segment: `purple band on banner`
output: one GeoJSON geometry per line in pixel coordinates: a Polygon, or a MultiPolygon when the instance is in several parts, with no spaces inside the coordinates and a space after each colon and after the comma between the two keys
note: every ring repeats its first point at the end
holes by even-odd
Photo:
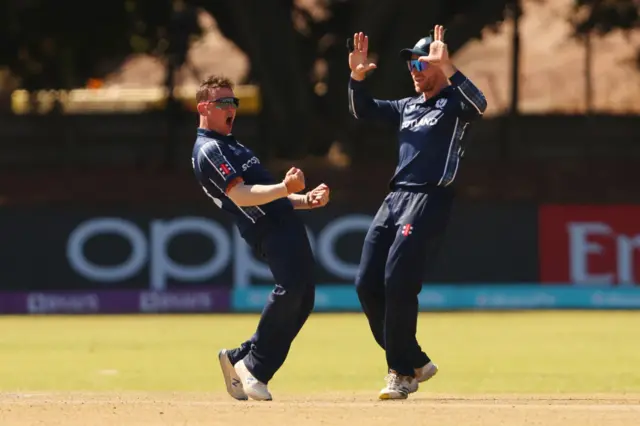
{"type": "Polygon", "coordinates": [[[53,292],[8,293],[0,293],[0,314],[105,314],[128,313],[160,313],[167,312],[180,313],[213,312],[229,312],[230,300],[230,294],[228,288],[207,288],[201,289],[157,292],[133,290],[95,291],[53,292]]]}

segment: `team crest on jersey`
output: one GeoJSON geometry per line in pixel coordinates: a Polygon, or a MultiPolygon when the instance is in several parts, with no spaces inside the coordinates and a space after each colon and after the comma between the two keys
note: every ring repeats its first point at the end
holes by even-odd
{"type": "Polygon", "coordinates": [[[437,100],[435,105],[437,109],[438,108],[441,109],[445,107],[447,103],[447,99],[443,98],[437,100]]]}
{"type": "Polygon", "coordinates": [[[224,162],[222,162],[218,167],[219,170],[223,175],[228,176],[232,174],[232,168],[228,163],[224,162]]]}

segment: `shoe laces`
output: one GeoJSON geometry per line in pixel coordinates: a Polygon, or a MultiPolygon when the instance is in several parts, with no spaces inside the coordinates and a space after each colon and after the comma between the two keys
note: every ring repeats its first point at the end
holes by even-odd
{"type": "Polygon", "coordinates": [[[406,376],[402,376],[392,371],[385,378],[389,388],[405,388],[409,386],[410,377],[406,376]]]}

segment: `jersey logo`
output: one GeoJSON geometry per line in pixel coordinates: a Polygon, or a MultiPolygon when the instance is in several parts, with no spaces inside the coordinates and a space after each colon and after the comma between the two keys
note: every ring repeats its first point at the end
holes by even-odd
{"type": "Polygon", "coordinates": [[[437,100],[435,105],[437,109],[438,108],[441,109],[445,107],[447,103],[447,99],[443,98],[437,100]]]}
{"type": "Polygon", "coordinates": [[[260,160],[255,156],[254,156],[251,158],[241,166],[243,171],[247,171],[248,169],[254,165],[259,164],[260,164],[260,160]]]}
{"type": "Polygon", "coordinates": [[[435,126],[443,115],[443,110],[433,109],[421,117],[413,120],[403,121],[401,126],[401,130],[409,128],[419,127],[424,126],[435,126]]]}
{"type": "Polygon", "coordinates": [[[227,163],[224,163],[224,162],[220,164],[219,169],[219,170],[223,175],[228,176],[232,174],[232,170],[231,172],[232,167],[227,163]]]}

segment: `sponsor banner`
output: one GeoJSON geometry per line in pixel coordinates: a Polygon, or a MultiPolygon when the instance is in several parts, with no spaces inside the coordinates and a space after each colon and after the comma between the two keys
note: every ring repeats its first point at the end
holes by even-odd
{"type": "MultiPolygon", "coordinates": [[[[558,287],[514,283],[513,285],[475,285],[471,286],[425,285],[419,297],[419,307],[423,311],[476,310],[495,310],[572,309],[640,309],[640,288],[603,288],[597,289],[570,286],[558,287]]],[[[354,287],[330,286],[317,287],[315,311],[320,312],[343,311],[361,311],[360,304],[354,287]]],[[[240,312],[261,312],[271,289],[264,287],[260,288],[234,290],[232,294],[232,310],[240,312]]]]}
{"type": "Polygon", "coordinates": [[[229,293],[227,289],[221,288],[203,289],[161,292],[125,290],[83,292],[42,292],[20,293],[0,293],[0,314],[113,314],[136,313],[186,313],[209,312],[229,312],[229,293]]]}
{"type": "MultiPolygon", "coordinates": [[[[359,303],[353,286],[337,285],[321,285],[316,286],[315,305],[315,310],[322,311],[327,311],[352,310],[359,307],[359,303]]],[[[248,289],[236,289],[231,292],[231,306],[233,311],[261,312],[273,287],[267,286],[259,286],[248,289]]]]}
{"type": "Polygon", "coordinates": [[[539,216],[539,240],[540,280],[547,284],[565,284],[569,283],[581,285],[610,286],[640,286],[640,206],[541,206],[539,216]]]}
{"type": "MultiPolygon", "coordinates": [[[[241,288],[273,283],[273,276],[265,261],[246,243],[229,217],[210,202],[205,207],[173,206],[126,208],[107,207],[93,208],[0,208],[0,234],[4,236],[0,249],[0,291],[39,291],[144,290],[165,291],[197,286],[219,286],[241,288]]],[[[425,280],[437,282],[537,282],[536,229],[537,211],[535,206],[504,206],[464,204],[455,206],[446,240],[433,269],[425,280]]],[[[363,240],[376,211],[354,211],[328,206],[322,209],[298,212],[305,222],[316,260],[314,275],[319,283],[353,284],[359,264],[363,240]]]]}

